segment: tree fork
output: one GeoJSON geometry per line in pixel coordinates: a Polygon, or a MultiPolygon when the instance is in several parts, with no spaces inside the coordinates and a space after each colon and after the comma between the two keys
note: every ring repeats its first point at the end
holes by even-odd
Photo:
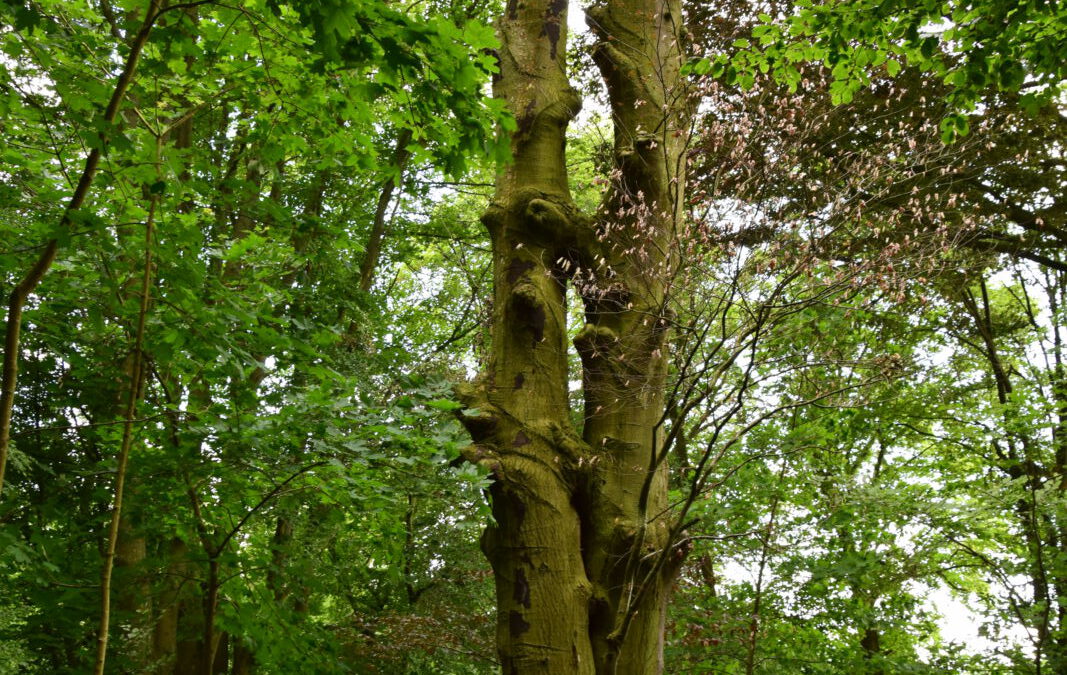
{"type": "Polygon", "coordinates": [[[678,131],[680,91],[679,6],[643,0],[602,4],[590,9],[590,21],[602,42],[597,59],[607,81],[616,120],[616,165],[622,175],[609,192],[602,211],[620,219],[595,221],[575,209],[567,183],[565,131],[581,103],[565,72],[567,1],[543,0],[529,3],[510,2],[499,22],[501,75],[494,84],[495,95],[506,100],[518,124],[511,138],[514,161],[498,176],[495,197],[482,218],[492,239],[494,267],[493,344],[488,366],[478,383],[457,389],[459,399],[479,413],[460,416],[475,443],[463,454],[491,471],[494,524],[487,529],[482,543],[496,575],[498,613],[497,644],[505,673],[629,673],[642,675],[661,672],[665,605],[675,570],[666,519],[666,466],[658,459],[664,404],[667,279],[677,261],[671,239],[679,220],[684,141],[678,131]],[[587,324],[575,342],[583,363],[586,405],[583,436],[571,427],[568,394],[566,283],[574,277],[585,303],[587,324]],[[641,240],[652,242],[643,260],[633,255],[641,240]]]}

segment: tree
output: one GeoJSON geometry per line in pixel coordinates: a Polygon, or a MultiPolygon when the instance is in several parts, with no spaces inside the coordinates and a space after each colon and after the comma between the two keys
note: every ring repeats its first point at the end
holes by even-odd
{"type": "MultiPolygon", "coordinates": [[[[931,335],[921,352],[936,353],[946,349],[943,340],[954,316],[984,316],[978,289],[970,293],[972,310],[960,303],[959,286],[1010,263],[1013,269],[1053,278],[1059,274],[1063,243],[1057,234],[1062,202],[1062,163],[1053,157],[1061,146],[1062,114],[1053,103],[1040,107],[1013,91],[982,90],[984,108],[970,119],[972,134],[945,146],[944,119],[960,101],[947,95],[953,88],[912,68],[892,79],[873,71],[868,87],[857,87],[845,105],[831,81],[837,74],[813,64],[798,65],[803,85],[798,91],[756,73],[743,80],[740,70],[707,88],[705,131],[693,142],[698,158],[691,170],[702,181],[751,203],[764,204],[777,218],[750,221],[721,240],[740,244],[789,236],[784,224],[807,215],[839,233],[823,240],[825,257],[838,266],[885,256],[864,281],[870,307],[885,299],[887,313],[910,316],[915,331],[931,335]]],[[[1005,646],[1016,666],[1030,672],[1055,666],[1056,612],[1042,608],[1055,607],[1053,530],[1058,517],[1049,511],[1034,519],[1050,529],[1042,536],[1013,512],[1029,514],[1054,491],[1055,462],[1029,432],[1025,444],[1011,439],[1022,431],[1022,421],[1051,429],[1055,422],[1032,397],[1009,393],[1012,424],[992,419],[985,403],[969,399],[968,386],[945,374],[931,386],[942,397],[950,391],[968,401],[942,410],[929,393],[920,395],[928,402],[901,405],[882,425],[880,442],[898,446],[889,454],[916,452],[915,443],[932,443],[944,457],[914,474],[915,481],[937,474],[946,486],[944,496],[961,495],[976,506],[962,513],[950,500],[932,522],[900,508],[897,514],[910,527],[927,527],[953,557],[946,570],[918,567],[919,583],[952,585],[965,597],[973,591],[998,610],[996,625],[1030,633],[1028,658],[1005,646]],[[967,410],[978,410],[970,439],[998,429],[985,440],[1005,452],[1014,446],[1041,460],[1031,467],[1030,494],[1016,492],[1017,507],[1002,497],[993,498],[975,483],[973,457],[988,457],[988,472],[1002,472],[1004,463],[990,455],[990,447],[943,434],[967,410]],[[1028,551],[993,544],[1004,527],[1006,539],[1029,541],[1028,551]],[[1028,583],[1008,582],[1009,570],[1031,569],[1028,583]],[[974,569],[962,578],[952,569],[974,569]],[[896,424],[912,429],[902,436],[896,424]]],[[[747,48],[756,9],[744,2],[710,10],[711,20],[693,27],[711,53],[747,48]]],[[[819,648],[791,633],[796,643],[770,644],[772,660],[795,652],[798,643],[815,653],[819,648]]],[[[1022,302],[1043,285],[1032,278],[1011,292],[1030,311],[1045,304],[1022,302]]],[[[830,569],[857,569],[854,556],[825,552],[830,569]]],[[[1033,330],[1054,342],[1055,324],[1037,318],[1033,330]]],[[[726,642],[728,635],[693,631],[688,637],[726,642]]],[[[814,352],[820,342],[807,334],[796,342],[814,352]]],[[[824,590],[810,598],[824,608],[834,597],[824,590]]],[[[1039,354],[1036,341],[1011,352],[1039,354]]],[[[1028,369],[1035,383],[1056,377],[1028,369]]],[[[982,350],[983,337],[971,336],[969,349],[982,350]]],[[[738,480],[740,495],[759,493],[738,480]]],[[[699,579],[703,572],[696,564],[685,576],[699,579]]],[[[730,583],[719,580],[718,593],[730,593],[730,583]]],[[[919,397],[918,383],[903,390],[919,397]]],[[[852,621],[871,618],[850,611],[852,621]]],[[[808,464],[801,475],[822,469],[808,464]]],[[[986,374],[991,394],[996,377],[986,374]]],[[[738,547],[757,545],[740,538],[738,547]]],[[[848,477],[846,485],[862,482],[848,477]]]]}
{"type": "MultiPolygon", "coordinates": [[[[360,213],[397,182],[401,167],[375,160],[380,154],[439,172],[461,172],[469,157],[490,154],[500,108],[480,95],[489,73],[491,34],[458,11],[399,12],[382,3],[3,3],[3,131],[22,151],[5,153],[2,274],[18,310],[7,319],[5,361],[22,364],[22,380],[5,368],[4,401],[11,415],[12,475],[3,494],[4,606],[17,608],[19,633],[47,673],[96,671],[192,673],[270,669],[304,651],[320,655],[306,663],[327,673],[343,667],[331,656],[359,640],[328,628],[343,611],[322,599],[352,597],[348,613],[455,611],[456,597],[419,594],[451,570],[434,570],[430,552],[331,545],[339,524],[366,507],[375,517],[357,521],[370,528],[419,536],[418,509],[396,495],[468,498],[481,476],[449,465],[456,429],[436,420],[444,393],[437,381],[407,372],[405,397],[383,385],[399,376],[357,345],[382,325],[372,300],[360,290],[360,266],[371,277],[383,257],[357,257],[367,239],[384,237],[360,213]],[[340,576],[298,575],[307,562],[302,545],[381,560],[402,574],[379,579],[381,598],[340,592],[340,576]],[[447,490],[404,474],[425,461],[452,479],[447,490]],[[276,611],[265,618],[250,610],[269,597],[276,611]],[[276,644],[263,637],[275,633],[299,636],[276,644]],[[81,201],[57,213],[72,189],[81,201]]],[[[437,527],[455,548],[471,543],[462,519],[437,527]]]]}
{"type": "Polygon", "coordinates": [[[511,134],[513,161],[498,177],[494,199],[483,217],[494,249],[492,343],[487,369],[478,382],[457,391],[469,410],[460,414],[474,441],[465,456],[491,471],[493,522],[482,543],[493,568],[497,587],[497,643],[505,673],[652,673],[662,671],[663,613],[682,551],[670,548],[672,523],[666,515],[667,482],[663,438],[668,293],[679,255],[674,237],[683,213],[688,100],[680,71],[683,56],[681,3],[617,0],[590,6],[586,16],[597,41],[592,54],[606,83],[614,125],[613,167],[603,204],[596,214],[581,214],[573,203],[567,178],[566,129],[582,103],[566,77],[567,2],[510,3],[499,20],[501,72],[493,88],[516,118],[511,134]],[[584,411],[576,427],[568,406],[567,281],[571,280],[584,308],[584,325],[572,339],[581,359],[584,411]]]}
{"type": "MultiPolygon", "coordinates": [[[[893,26],[942,11],[900,3],[822,5],[807,18],[848,17],[856,41],[837,45],[860,73],[865,34],[888,20],[891,52],[854,91],[797,54],[774,75],[732,66],[714,54],[749,49],[760,10],[787,15],[788,3],[702,5],[634,0],[594,2],[586,46],[570,47],[564,0],[487,7],[461,2],[208,2],[10,0],[0,3],[0,125],[10,147],[0,151],[0,276],[17,304],[8,320],[4,397],[11,437],[0,515],[0,671],[207,673],[545,673],[1046,672],[1060,668],[1064,627],[1061,317],[1063,303],[1062,114],[1047,102],[1028,118],[1011,73],[958,134],[963,85],[940,78],[961,63],[951,44],[887,78],[890,58],[925,49],[893,26]],[[944,584],[972,602],[1004,644],[998,653],[968,654],[942,641],[923,594],[944,584]],[[571,131],[582,103],[604,103],[608,114],[571,131]],[[497,41],[482,17],[499,12],[497,41]]],[[[1004,14],[1029,42],[1010,56],[1050,84],[1033,31],[1059,21],[1044,4],[1004,14]]]]}

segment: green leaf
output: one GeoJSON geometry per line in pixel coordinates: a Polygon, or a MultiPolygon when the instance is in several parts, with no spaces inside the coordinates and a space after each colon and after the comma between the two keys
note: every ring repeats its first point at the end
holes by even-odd
{"type": "Polygon", "coordinates": [[[462,409],[463,405],[455,401],[444,399],[435,399],[427,402],[427,405],[432,408],[443,411],[449,412],[462,409]]]}

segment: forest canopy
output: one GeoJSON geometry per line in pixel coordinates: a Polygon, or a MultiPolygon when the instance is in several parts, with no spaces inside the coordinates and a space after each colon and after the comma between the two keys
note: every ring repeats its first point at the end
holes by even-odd
{"type": "Polygon", "coordinates": [[[1067,672],[1067,219],[1065,181],[1067,9],[1057,2],[640,0],[465,2],[461,0],[0,0],[0,286],[5,302],[0,417],[0,673],[151,673],[159,675],[389,673],[419,675],[897,674],[1048,675],[1067,672]]]}

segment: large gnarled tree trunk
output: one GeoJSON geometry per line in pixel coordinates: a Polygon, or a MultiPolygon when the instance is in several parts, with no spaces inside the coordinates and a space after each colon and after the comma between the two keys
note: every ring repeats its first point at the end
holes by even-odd
{"type": "Polygon", "coordinates": [[[682,552],[670,549],[666,470],[660,425],[664,415],[665,351],[670,283],[678,258],[674,248],[684,183],[685,103],[679,76],[681,10],[678,1],[612,0],[587,9],[588,22],[599,42],[593,54],[607,85],[615,126],[614,167],[603,206],[597,214],[580,214],[571,199],[566,168],[565,131],[581,104],[565,73],[567,0],[510,1],[499,23],[501,72],[495,93],[507,101],[519,124],[511,142],[515,161],[498,177],[495,198],[482,219],[491,234],[494,254],[493,346],[486,374],[459,392],[473,412],[462,417],[474,440],[467,457],[491,469],[494,523],[484,534],[483,547],[495,571],[498,609],[497,641],[504,673],[600,673],[644,675],[661,672],[665,604],[682,552]],[[583,368],[584,422],[576,429],[568,405],[567,287],[573,287],[584,301],[586,322],[573,339],[583,368]]]}

